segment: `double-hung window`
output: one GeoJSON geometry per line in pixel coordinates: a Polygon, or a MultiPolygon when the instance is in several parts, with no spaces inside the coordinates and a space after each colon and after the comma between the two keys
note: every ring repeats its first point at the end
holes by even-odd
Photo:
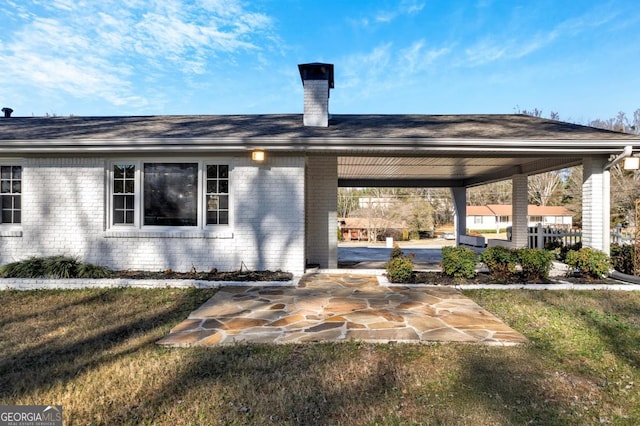
{"type": "Polygon", "coordinates": [[[1,224],[21,224],[21,203],[22,181],[22,167],[17,165],[0,165],[0,192],[1,224]]]}
{"type": "Polygon", "coordinates": [[[229,196],[229,164],[217,164],[201,161],[168,162],[158,161],[136,161],[134,162],[114,162],[110,168],[110,223],[112,228],[123,226],[138,228],[144,227],[163,228],[202,228],[229,224],[230,201],[229,196]]]}

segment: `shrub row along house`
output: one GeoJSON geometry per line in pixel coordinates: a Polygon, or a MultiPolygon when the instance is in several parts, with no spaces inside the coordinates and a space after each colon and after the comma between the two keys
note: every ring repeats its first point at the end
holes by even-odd
{"type": "Polygon", "coordinates": [[[0,264],[34,256],[67,255],[116,269],[233,270],[243,265],[251,269],[280,269],[302,274],[307,264],[318,264],[324,268],[337,268],[336,208],[338,187],[450,187],[457,210],[457,236],[465,233],[466,188],[508,178],[513,180],[513,246],[527,245],[527,175],[580,164],[584,165],[583,204],[583,241],[586,246],[608,250],[610,156],[627,155],[638,140],[630,135],[521,115],[330,115],[329,95],[334,86],[334,65],[315,63],[299,65],[304,95],[304,114],[187,116],[67,117],[0,117],[0,158],[1,186],[0,264]]]}

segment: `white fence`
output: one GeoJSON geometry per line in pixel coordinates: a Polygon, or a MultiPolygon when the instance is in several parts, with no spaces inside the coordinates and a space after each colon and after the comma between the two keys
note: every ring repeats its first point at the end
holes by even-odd
{"type": "MultiPolygon", "coordinates": [[[[581,242],[582,234],[581,230],[577,229],[572,229],[568,227],[556,226],[552,227],[539,225],[529,227],[528,238],[530,248],[544,248],[547,244],[559,241],[566,247],[581,242]]],[[[634,238],[633,234],[621,232],[620,228],[610,231],[610,243],[621,245],[634,243],[634,238]]]]}
{"type": "Polygon", "coordinates": [[[577,243],[581,242],[582,235],[581,230],[572,229],[568,226],[543,226],[541,223],[536,226],[532,226],[528,227],[528,242],[529,248],[536,248],[543,249],[547,244],[551,244],[555,242],[561,242],[563,246],[571,246],[577,243]]]}

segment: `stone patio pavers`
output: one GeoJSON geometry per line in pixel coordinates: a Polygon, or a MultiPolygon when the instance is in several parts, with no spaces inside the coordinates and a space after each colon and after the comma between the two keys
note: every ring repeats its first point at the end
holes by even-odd
{"type": "Polygon", "coordinates": [[[177,347],[225,345],[237,343],[268,343],[273,344],[355,340],[374,342],[465,342],[504,345],[522,344],[527,339],[454,288],[446,287],[380,287],[375,276],[351,274],[313,274],[304,277],[297,287],[223,287],[209,300],[190,314],[188,318],[172,329],[169,335],[160,340],[158,344],[177,347]]]}

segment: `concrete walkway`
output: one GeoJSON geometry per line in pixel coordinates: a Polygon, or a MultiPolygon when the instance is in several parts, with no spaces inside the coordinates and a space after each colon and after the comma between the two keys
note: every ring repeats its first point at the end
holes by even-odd
{"type": "Polygon", "coordinates": [[[502,345],[512,345],[526,342],[526,338],[506,325],[498,318],[452,287],[414,288],[380,286],[376,277],[371,275],[318,273],[305,276],[296,287],[222,287],[210,300],[190,314],[188,318],[172,329],[169,335],[160,340],[158,344],[177,347],[221,345],[239,343],[265,343],[278,344],[356,340],[381,343],[390,342],[463,342],[502,345]]]}

